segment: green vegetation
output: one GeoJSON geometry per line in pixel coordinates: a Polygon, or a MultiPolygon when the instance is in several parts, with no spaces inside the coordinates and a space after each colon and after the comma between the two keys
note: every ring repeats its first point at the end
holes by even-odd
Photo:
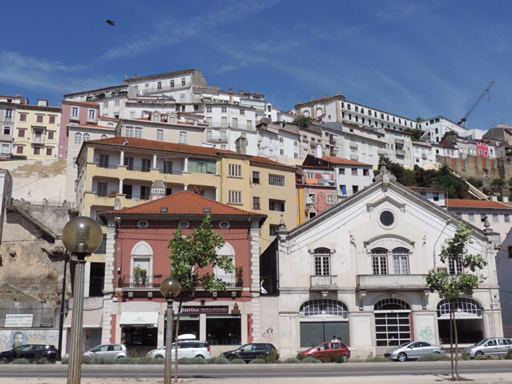
{"type": "Polygon", "coordinates": [[[439,353],[433,353],[425,355],[419,357],[418,361],[434,361],[447,360],[450,358],[445,355],[444,356],[439,353]]]}
{"type": "Polygon", "coordinates": [[[476,188],[479,189],[483,186],[483,181],[480,179],[475,178],[473,177],[469,177],[467,180],[468,182],[476,188]]]}
{"type": "Polygon", "coordinates": [[[469,188],[464,180],[454,175],[446,165],[442,167],[438,171],[434,170],[426,170],[416,165],[413,170],[409,170],[397,163],[393,163],[386,157],[380,157],[380,164],[384,163],[387,169],[397,178],[397,182],[405,186],[414,186],[426,188],[434,188],[446,191],[446,198],[453,199],[463,199],[471,197],[468,192],[469,188]]]}
{"type": "Polygon", "coordinates": [[[298,126],[302,128],[306,128],[314,122],[314,121],[311,117],[307,116],[301,116],[294,119],[293,124],[298,126]]]}

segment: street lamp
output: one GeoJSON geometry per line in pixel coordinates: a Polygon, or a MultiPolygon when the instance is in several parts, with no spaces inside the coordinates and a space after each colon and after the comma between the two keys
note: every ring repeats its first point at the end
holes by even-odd
{"type": "Polygon", "coordinates": [[[174,321],[173,316],[173,298],[179,295],[181,291],[181,285],[177,279],[173,278],[166,278],[162,283],[160,287],[160,291],[167,301],[167,316],[166,339],[166,352],[165,361],[164,384],[170,384],[172,379],[171,370],[172,362],[171,358],[172,346],[172,338],[174,321]]]}
{"type": "Polygon", "coordinates": [[[79,384],[81,380],[82,331],[83,321],[84,281],[85,258],[97,250],[102,243],[103,239],[102,229],[96,221],[88,217],[80,216],[74,218],[67,223],[63,229],[62,238],[65,247],[71,255],[71,260],[76,263],[75,270],[73,302],[73,307],[71,325],[70,356],[68,366],[68,373],[67,384],[79,384]]]}

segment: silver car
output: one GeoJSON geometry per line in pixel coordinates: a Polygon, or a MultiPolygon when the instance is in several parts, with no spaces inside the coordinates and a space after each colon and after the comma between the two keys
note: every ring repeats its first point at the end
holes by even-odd
{"type": "Polygon", "coordinates": [[[83,357],[106,358],[119,359],[128,357],[128,351],[125,345],[121,344],[107,344],[105,345],[100,345],[89,350],[82,355],[83,357]]]}
{"type": "MultiPolygon", "coordinates": [[[[211,357],[209,344],[207,342],[194,340],[195,341],[178,341],[178,359],[186,357],[191,358],[202,358],[207,359],[211,357]]],[[[165,358],[166,350],[165,345],[164,347],[157,349],[152,350],[147,353],[147,357],[156,358],[165,358]]],[[[175,343],[173,343],[171,351],[171,359],[174,360],[175,358],[175,343]]]]}
{"type": "Polygon", "coordinates": [[[395,348],[389,350],[383,355],[387,358],[404,362],[409,359],[417,359],[424,355],[435,353],[445,356],[446,352],[442,346],[433,345],[427,342],[419,341],[415,342],[406,342],[395,348]]]}
{"type": "Polygon", "coordinates": [[[488,338],[490,339],[485,339],[479,342],[473,346],[462,351],[463,355],[468,355],[472,359],[478,356],[489,355],[507,355],[508,351],[512,348],[512,339],[502,338],[488,338]]]}

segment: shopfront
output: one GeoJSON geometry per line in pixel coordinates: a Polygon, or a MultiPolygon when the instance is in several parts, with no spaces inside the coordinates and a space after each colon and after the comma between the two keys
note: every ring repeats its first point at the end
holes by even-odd
{"type": "Polygon", "coordinates": [[[125,344],[131,353],[137,353],[138,356],[145,356],[148,351],[157,348],[158,324],[158,318],[159,314],[156,312],[123,312],[121,315],[119,324],[121,327],[121,343],[125,344]]]}

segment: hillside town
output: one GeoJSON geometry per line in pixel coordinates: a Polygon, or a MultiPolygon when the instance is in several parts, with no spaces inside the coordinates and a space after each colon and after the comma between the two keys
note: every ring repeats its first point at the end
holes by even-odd
{"type": "Polygon", "coordinates": [[[193,69],[124,79],[117,85],[65,94],[61,104],[52,106],[44,98],[33,103],[21,95],[0,96],[0,188],[2,192],[0,234],[0,348],[5,351],[21,343],[60,344],[63,357],[69,353],[75,269],[62,242],[62,229],[71,218],[87,215],[102,227],[103,243],[97,251],[86,259],[83,310],[83,351],[101,344],[121,343],[143,355],[165,344],[166,303],[159,286],[170,274],[169,243],[177,229],[188,235],[209,216],[216,232],[226,241],[217,254],[229,257],[236,269],[230,274],[216,267],[211,270],[229,286],[224,292],[199,289],[184,301],[180,317],[180,333],[192,334],[210,344],[212,357],[249,342],[273,343],[284,357],[294,357],[301,350],[336,335],[349,346],[354,360],[383,355],[388,348],[413,340],[440,345],[450,345],[450,311],[456,310],[458,343],[468,346],[488,337],[512,337],[512,203],[512,126],[501,124],[488,130],[466,128],[466,120],[442,116],[404,117],[340,94],[298,102],[293,110],[283,111],[259,93],[210,86],[202,71],[193,69]],[[464,266],[440,258],[445,242],[454,236],[460,223],[470,223],[472,240],[469,252],[481,255],[488,265],[478,273],[485,280],[472,294],[450,301],[429,290],[425,279],[430,270],[459,274],[464,266]]]}

